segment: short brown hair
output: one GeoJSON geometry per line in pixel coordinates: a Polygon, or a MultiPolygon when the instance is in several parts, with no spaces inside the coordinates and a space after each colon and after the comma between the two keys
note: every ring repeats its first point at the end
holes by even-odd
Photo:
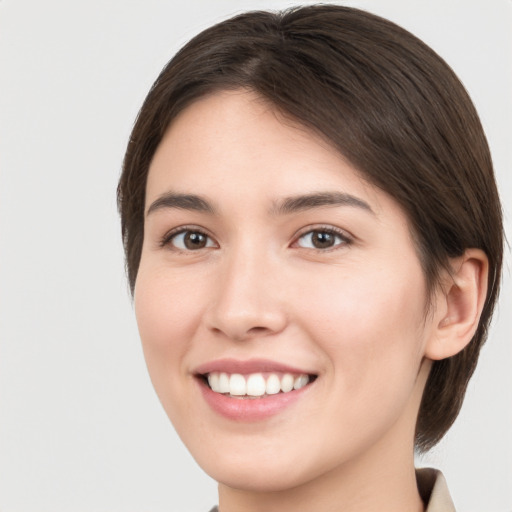
{"type": "Polygon", "coordinates": [[[448,65],[432,50],[409,32],[384,19],[357,9],[331,5],[317,5],[290,9],[278,13],[258,11],[241,14],[207,29],[191,40],[166,66],[152,87],[139,113],[127,149],[118,190],[118,199],[129,282],[133,293],[143,244],[145,190],[149,165],[165,131],[177,114],[198,98],[216,91],[242,88],[254,91],[286,115],[317,132],[342,154],[368,180],[392,196],[401,206],[408,217],[429,290],[437,283],[440,269],[447,267],[449,258],[462,255],[467,248],[482,248],[489,260],[488,292],[478,329],[466,348],[451,358],[434,362],[424,393],[416,428],[416,447],[421,450],[429,449],[441,439],[458,415],[468,382],[475,368],[497,298],[501,273],[503,242],[501,210],[488,147],[477,113],[463,86],[448,65]]]}

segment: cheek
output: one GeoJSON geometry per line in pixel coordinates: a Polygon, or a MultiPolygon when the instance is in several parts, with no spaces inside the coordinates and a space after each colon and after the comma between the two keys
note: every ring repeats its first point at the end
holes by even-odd
{"type": "Polygon", "coordinates": [[[304,292],[305,300],[303,304],[305,327],[329,357],[335,379],[339,379],[346,392],[354,397],[370,391],[380,396],[390,390],[406,389],[405,382],[413,383],[421,360],[423,344],[423,325],[425,301],[425,288],[421,270],[415,266],[411,266],[403,270],[396,268],[383,273],[378,267],[363,274],[338,273],[337,278],[326,280],[330,286],[320,289],[312,281],[304,292]]]}
{"type": "Polygon", "coordinates": [[[163,265],[146,265],[142,262],[136,282],[134,302],[137,321],[143,344],[162,351],[175,349],[180,346],[187,333],[192,332],[201,316],[204,289],[201,285],[202,279],[193,279],[185,272],[171,272],[163,265]]]}
{"type": "MultiPolygon", "coordinates": [[[[136,283],[134,301],[136,317],[145,358],[149,373],[157,394],[167,410],[172,397],[170,391],[178,389],[187,375],[184,363],[190,347],[190,341],[193,337],[201,317],[201,310],[199,298],[201,291],[198,284],[186,282],[184,278],[179,276],[168,276],[169,272],[163,272],[155,268],[147,269],[141,265],[136,283]]],[[[173,393],[179,397],[180,393],[173,393]]]]}

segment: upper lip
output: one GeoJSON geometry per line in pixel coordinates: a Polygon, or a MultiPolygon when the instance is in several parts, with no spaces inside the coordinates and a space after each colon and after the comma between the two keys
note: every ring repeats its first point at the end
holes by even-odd
{"type": "Polygon", "coordinates": [[[247,374],[263,372],[272,372],[289,373],[297,375],[308,374],[313,374],[312,372],[275,361],[264,359],[251,359],[247,360],[225,359],[220,359],[202,364],[196,368],[193,373],[203,375],[214,372],[223,372],[231,374],[236,373],[243,374],[247,374]]]}

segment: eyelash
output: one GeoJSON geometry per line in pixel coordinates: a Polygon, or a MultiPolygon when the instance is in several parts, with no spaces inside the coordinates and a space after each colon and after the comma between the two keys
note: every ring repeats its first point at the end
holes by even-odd
{"type": "MultiPolygon", "coordinates": [[[[331,226],[315,226],[301,232],[294,238],[294,242],[290,245],[293,247],[300,246],[299,241],[307,235],[311,236],[315,233],[319,233],[332,235],[341,240],[332,247],[320,248],[313,248],[301,247],[305,249],[321,252],[329,252],[340,248],[340,246],[347,246],[353,244],[353,239],[346,232],[331,226]]],[[[182,226],[172,230],[163,236],[159,244],[161,248],[169,246],[180,234],[193,233],[198,234],[207,238],[208,240],[213,241],[212,237],[202,229],[195,226],[182,226]]],[[[173,246],[172,250],[185,253],[197,251],[204,248],[212,248],[207,246],[196,249],[183,249],[173,246]]]]}

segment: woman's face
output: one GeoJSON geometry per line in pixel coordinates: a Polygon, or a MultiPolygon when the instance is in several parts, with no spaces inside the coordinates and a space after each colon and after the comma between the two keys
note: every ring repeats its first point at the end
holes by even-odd
{"type": "Polygon", "coordinates": [[[251,92],[221,92],[193,103],[171,124],[151,163],[147,185],[144,244],[135,292],[135,307],[146,360],[155,389],[172,423],[197,462],[215,479],[237,489],[274,490],[294,487],[322,476],[350,470],[402,453],[412,458],[414,426],[427,370],[422,362],[425,347],[434,332],[435,315],[426,315],[426,284],[403,211],[389,196],[365,182],[339,154],[305,128],[293,125],[251,92]]]}

